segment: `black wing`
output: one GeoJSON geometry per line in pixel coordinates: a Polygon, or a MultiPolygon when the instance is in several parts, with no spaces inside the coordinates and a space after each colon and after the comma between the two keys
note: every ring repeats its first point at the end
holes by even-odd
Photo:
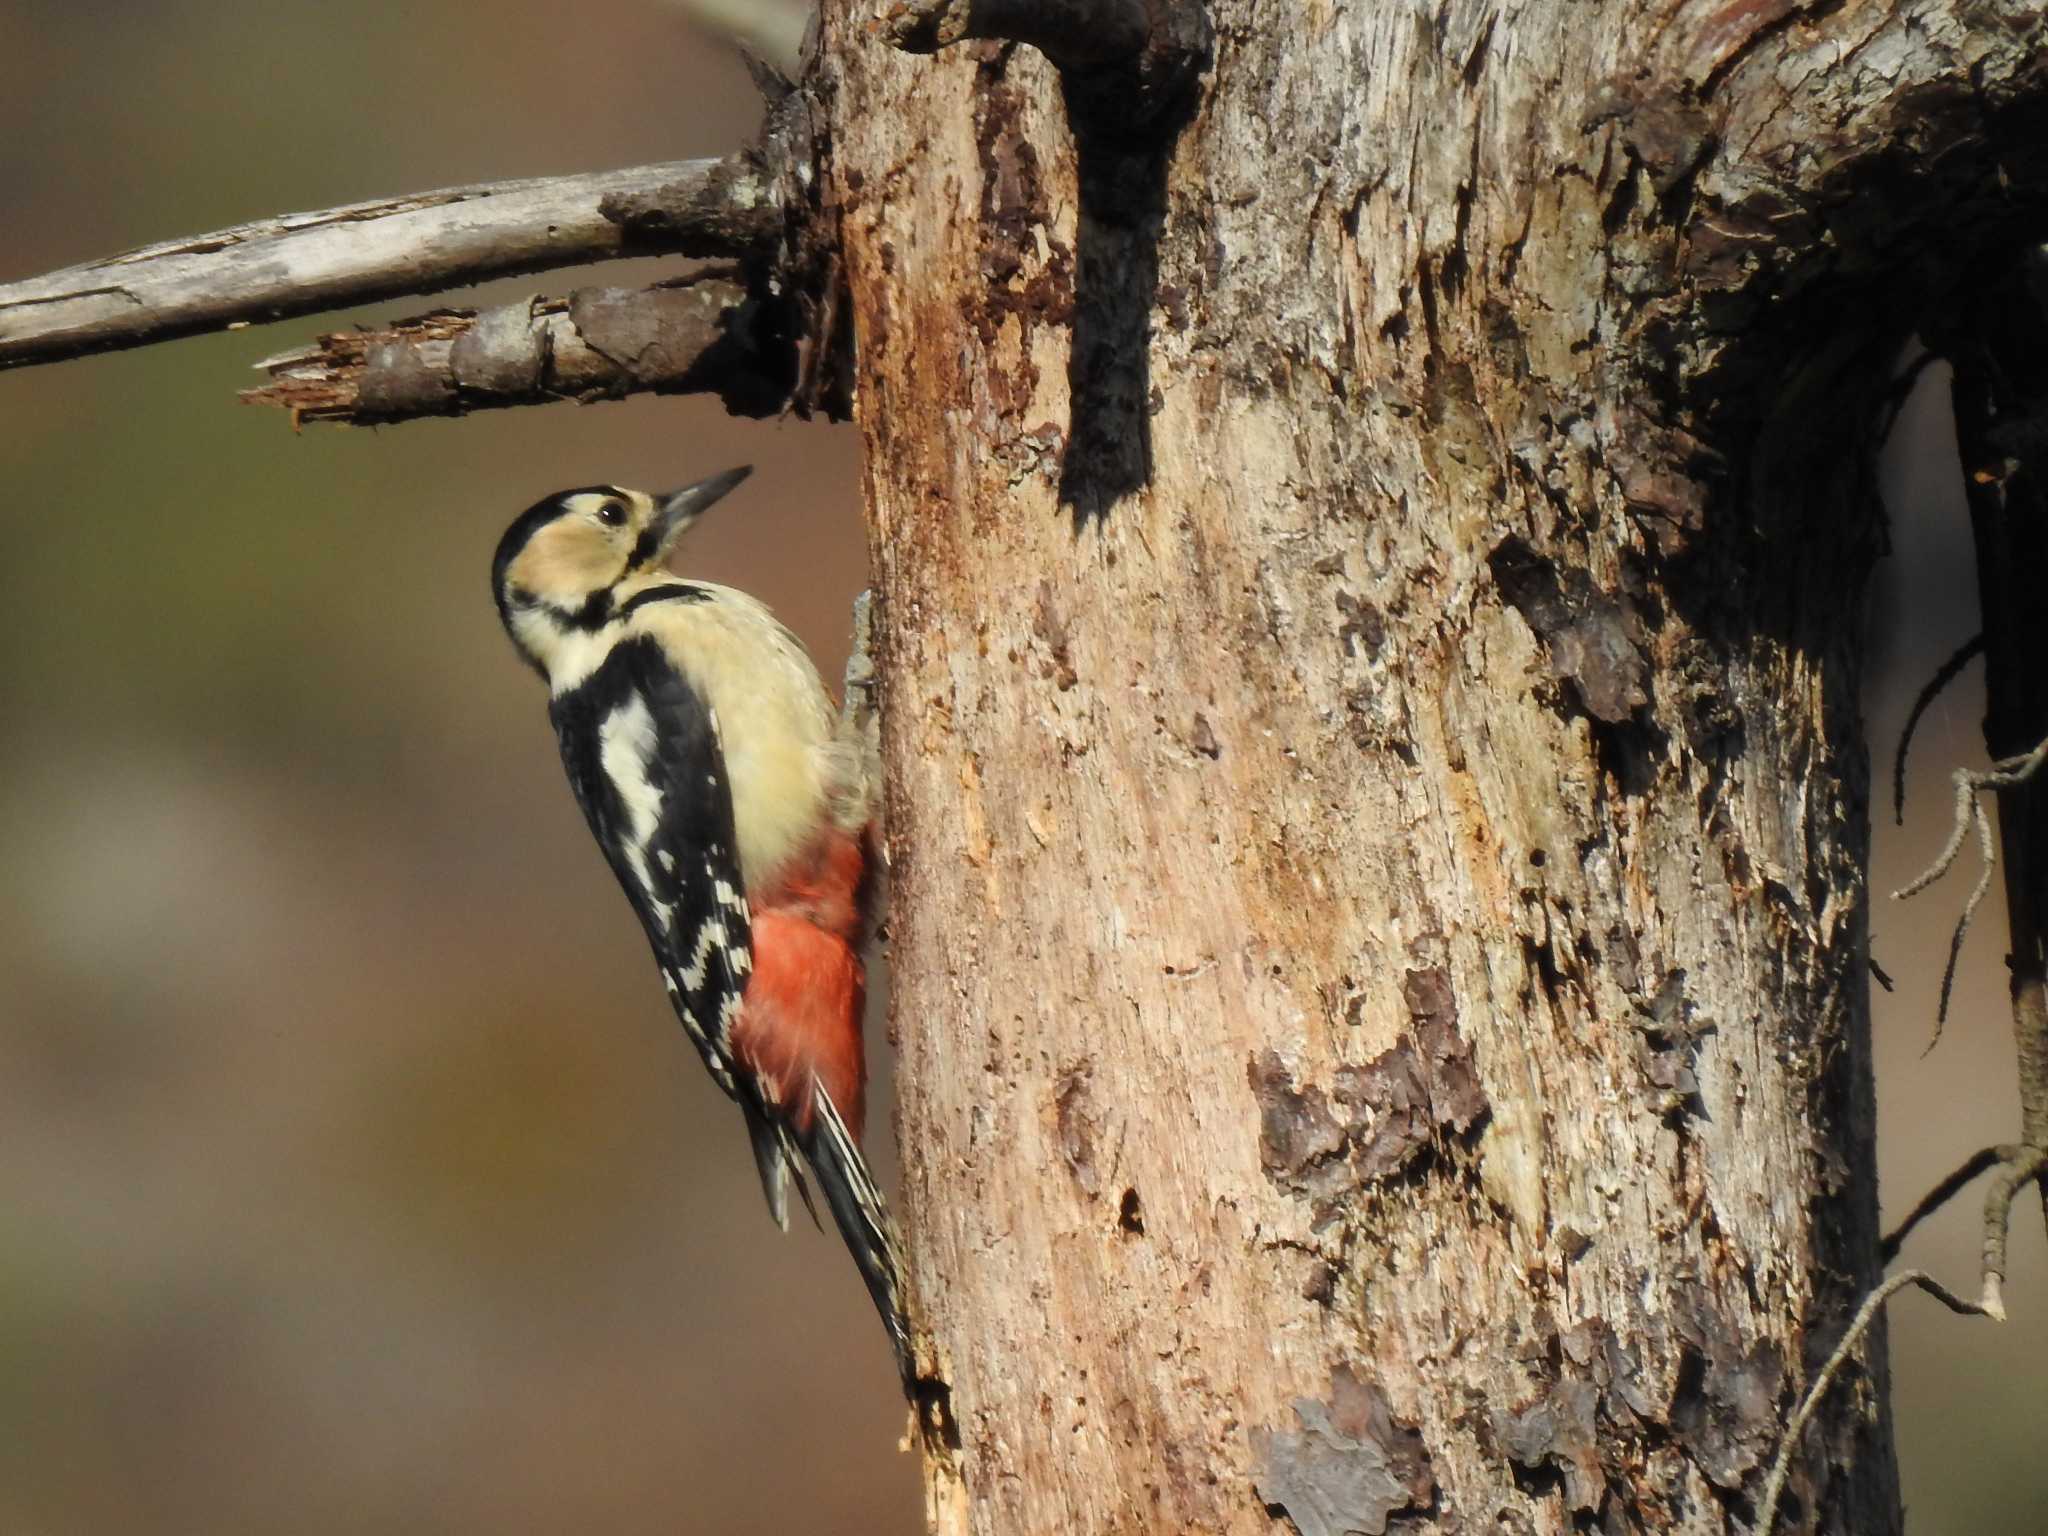
{"type": "Polygon", "coordinates": [[[816,1089],[817,1122],[802,1142],[734,1061],[731,1033],[752,967],[751,928],[737,855],[731,799],[715,714],[649,636],[619,643],[589,678],[550,703],[565,766],[585,816],[649,935],[672,1002],[717,1082],[743,1109],[771,1215],[787,1227],[787,1185],[793,1180],[808,1206],[811,1197],[796,1169],[806,1156],[885,1322],[906,1383],[913,1370],[897,1278],[901,1267],[887,1210],[848,1128],[823,1088],[816,1089]]]}
{"type": "Polygon", "coordinates": [[[602,849],[646,930],[674,1007],[721,1088],[753,1109],[736,1084],[730,1035],[751,966],[749,916],[737,855],[731,799],[714,713],[650,637],[622,641],[584,683],[552,700],[550,710],[571,786],[602,849]]]}

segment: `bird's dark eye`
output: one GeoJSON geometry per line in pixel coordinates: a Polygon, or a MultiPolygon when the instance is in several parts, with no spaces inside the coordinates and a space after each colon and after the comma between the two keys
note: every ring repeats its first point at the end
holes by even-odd
{"type": "Polygon", "coordinates": [[[610,527],[617,527],[624,524],[627,515],[624,506],[616,502],[608,501],[598,506],[597,515],[602,523],[610,527]]]}

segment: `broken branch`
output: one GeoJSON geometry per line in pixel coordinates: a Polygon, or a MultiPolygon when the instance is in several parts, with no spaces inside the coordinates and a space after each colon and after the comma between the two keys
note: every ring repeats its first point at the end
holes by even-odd
{"type": "Polygon", "coordinates": [[[1801,1435],[1826,1392],[1890,1297],[1907,1286],[1918,1286],[1959,1314],[2007,1320],[2001,1292],[2007,1268],[2010,1207],[2019,1190],[2048,1175],[2048,1147],[2005,1145],[1980,1149],[1928,1193],[1884,1242],[1881,1252],[1886,1263],[1895,1257],[1908,1233],[1986,1169],[1997,1168],[1983,1205],[1980,1297],[1975,1303],[1962,1299],[1920,1270],[1906,1270],[1885,1280],[1866,1296],[1844,1334],[1802,1398],[1788,1425],[1772,1463],[1761,1498],[1757,1536],[1771,1536],[1782,1491],[1801,1435]]]}
{"type": "Polygon", "coordinates": [[[1893,799],[1895,825],[1902,825],[1905,799],[1905,777],[1909,750],[1922,717],[1936,699],[1984,649],[1984,636],[1981,630],[1950,655],[1916,697],[1898,740],[1893,765],[1894,786],[1893,799]]]}
{"type": "Polygon", "coordinates": [[[2016,1158],[2021,1150],[2016,1147],[2001,1145],[1981,1149],[1935,1186],[1882,1241],[1880,1255],[1882,1262],[1888,1263],[1897,1257],[1907,1236],[1924,1220],[1940,1208],[1971,1181],[1991,1167],[2016,1158]]]}
{"type": "Polygon", "coordinates": [[[2009,1149],[2013,1155],[2002,1162],[1986,1193],[1983,1223],[1983,1284],[1981,1310],[2001,1322],[2006,1316],[2001,1290],[2005,1279],[2010,1207],[2019,1190],[2039,1179],[2048,1167],[2048,1148],[2022,1147],[2009,1149]]]}
{"type": "Polygon", "coordinates": [[[569,399],[587,403],[637,393],[716,392],[735,415],[773,415],[788,395],[780,349],[760,343],[760,308],[729,275],[703,275],[645,289],[583,288],[563,298],[536,297],[484,311],[445,309],[380,328],[323,335],[314,345],[260,362],[274,382],[242,393],[244,403],[279,406],[292,412],[294,420],[371,425],[569,399]]]}
{"type": "Polygon", "coordinates": [[[1987,1315],[1988,1308],[1955,1295],[1922,1270],[1907,1270],[1888,1278],[1866,1297],[1843,1336],[1807,1391],[1789,1422],[1769,1472],[1760,1501],[1757,1536],[1772,1536],[1776,1523],[1777,1509],[1797,1444],[1816,1408],[1888,1300],[1899,1291],[1913,1285],[1927,1292],[1951,1310],[1963,1315],[1987,1315]]]}
{"type": "Polygon", "coordinates": [[[1938,1041],[1947,1014],[1960,949],[1977,910],[1988,891],[1996,860],[1993,834],[1979,796],[1984,790],[2007,791],[2024,787],[2048,758],[2048,739],[2044,739],[2028,753],[1995,762],[1989,771],[1955,770],[1956,798],[1951,836],[1932,864],[1920,876],[1891,893],[1894,900],[1908,900],[1953,868],[1972,826],[1977,832],[1983,868],[1954,930],[1942,982],[1934,1043],[1938,1041]]]}
{"type": "Polygon", "coordinates": [[[769,246],[781,228],[769,177],[749,156],[682,161],[579,176],[486,183],[267,219],[0,286],[0,368],[46,362],[474,283],[513,274],[657,252],[734,258],[769,246]]]}
{"type": "Polygon", "coordinates": [[[1005,40],[1031,44],[1061,66],[1096,66],[1136,56],[1148,41],[1149,27],[1144,0],[891,0],[875,23],[890,45],[909,53],[930,53],[956,43],[977,39],[1005,40]]]}

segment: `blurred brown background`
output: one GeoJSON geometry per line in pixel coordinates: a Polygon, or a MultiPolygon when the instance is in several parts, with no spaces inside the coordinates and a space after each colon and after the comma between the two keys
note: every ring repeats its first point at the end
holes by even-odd
{"type": "MultiPolygon", "coordinates": [[[[279,416],[232,403],[252,361],[341,323],[333,318],[0,376],[0,1497],[0,1536],[117,1532],[912,1532],[919,1503],[886,1351],[850,1265],[828,1237],[769,1226],[737,1123],[670,1022],[641,939],[563,787],[538,688],[500,636],[485,588],[489,551],[508,517],[547,489],[607,479],[656,487],[750,460],[757,478],[692,536],[687,567],[766,597],[836,672],[864,562],[854,439],[844,428],[731,422],[712,403],[650,400],[294,437],[279,416]]],[[[751,130],[759,110],[741,67],[653,0],[322,5],[249,0],[0,0],[0,278],[275,212],[460,182],[724,152],[751,130]]],[[[1907,1495],[1918,1534],[2042,1530],[2048,1490],[2039,1425],[2048,1346],[2041,1213],[2030,1201],[2016,1223],[2011,1325],[1966,1324],[1911,1296],[1898,1303],[1893,1348],[1907,1495]]],[[[1907,909],[1877,907],[1876,952],[1901,986],[1878,1000],[1883,1188],[1895,1212],[1968,1151],[2016,1126],[1996,912],[1980,920],[1947,1038],[1923,1060],[1945,931],[1973,868],[1907,909]]],[[[1889,742],[1917,683],[1974,626],[1966,538],[1928,412],[1916,451],[1898,453],[1895,544],[1874,603],[1873,741],[1889,742]]],[[[1895,887],[1946,835],[1946,768],[1976,742],[1975,675],[1929,717],[1907,832],[1879,828],[1875,888],[1895,887]]],[[[1968,1289],[1975,1262],[1974,1197],[1933,1225],[1909,1254],[1968,1289]]],[[[597,279],[571,273],[496,285],[495,299],[597,279]]]]}

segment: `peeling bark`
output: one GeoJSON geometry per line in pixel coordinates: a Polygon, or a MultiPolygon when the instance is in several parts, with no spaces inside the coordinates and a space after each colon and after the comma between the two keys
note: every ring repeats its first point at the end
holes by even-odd
{"type": "MultiPolygon", "coordinates": [[[[890,800],[895,998],[909,1235],[939,1432],[925,1446],[932,1529],[947,1533],[1332,1530],[1741,1532],[1781,1423],[1878,1270],[1865,988],[1867,780],[1856,711],[1860,596],[1876,547],[1870,422],[1903,337],[2048,209],[2048,56],[2034,4],[1379,6],[1323,0],[1292,12],[1213,0],[1199,89],[1120,121],[1113,90],[1003,42],[908,58],[876,44],[867,3],[826,5],[831,162],[859,359],[890,800]],[[1363,1383],[1381,1416],[1341,1405],[1363,1383]]],[[[1899,1528],[1879,1337],[1809,1426],[1784,1507],[1785,1529],[1870,1533],[1899,1528]]]]}
{"type": "Polygon", "coordinates": [[[258,363],[274,382],[242,393],[243,403],[284,407],[298,420],[375,425],[568,399],[586,403],[638,393],[716,392],[735,415],[772,416],[789,397],[788,349],[777,344],[770,324],[739,282],[710,275],[641,289],[584,288],[561,298],[533,298],[485,311],[443,310],[378,329],[324,334],[313,345],[258,363]]]}

